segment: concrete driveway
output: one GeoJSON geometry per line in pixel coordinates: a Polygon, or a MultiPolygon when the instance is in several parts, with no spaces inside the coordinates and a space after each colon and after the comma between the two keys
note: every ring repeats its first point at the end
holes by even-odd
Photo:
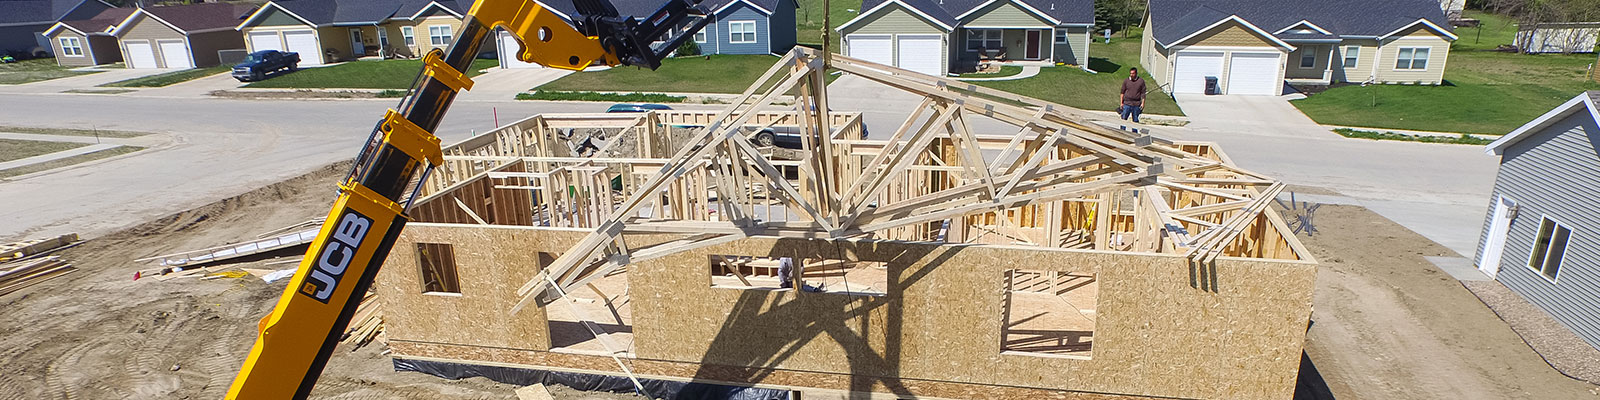
{"type": "Polygon", "coordinates": [[[184,98],[205,97],[214,91],[221,90],[236,89],[244,84],[232,78],[228,72],[162,87],[143,89],[138,92],[138,96],[184,98]]]}
{"type": "Polygon", "coordinates": [[[1481,146],[1346,139],[1313,122],[1282,97],[1178,95],[1176,101],[1193,122],[1184,128],[1153,127],[1155,133],[1169,138],[1217,142],[1240,166],[1279,178],[1290,184],[1329,189],[1339,195],[1297,195],[1298,200],[1362,205],[1469,258],[1474,254],[1497,170],[1497,157],[1485,155],[1481,146]]]}
{"type": "Polygon", "coordinates": [[[472,89],[463,93],[458,96],[458,101],[478,102],[485,101],[505,101],[512,100],[518,94],[568,75],[574,71],[551,68],[521,68],[517,69],[496,68],[473,78],[475,82],[472,89]]]}

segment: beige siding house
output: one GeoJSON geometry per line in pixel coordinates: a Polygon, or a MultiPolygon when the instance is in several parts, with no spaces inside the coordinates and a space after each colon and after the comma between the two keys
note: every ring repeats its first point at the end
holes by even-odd
{"type": "Polygon", "coordinates": [[[1091,0],[866,0],[861,15],[837,28],[842,37],[842,53],[853,57],[932,75],[974,71],[980,64],[1086,65],[1089,59],[1088,49],[1094,4],[1091,0]]]}
{"type": "Polygon", "coordinates": [[[206,67],[219,65],[219,51],[243,49],[243,42],[232,28],[243,14],[252,10],[254,6],[219,3],[145,8],[137,9],[110,31],[116,39],[125,64],[129,68],[185,68],[206,67]]]}
{"type": "Polygon", "coordinates": [[[121,52],[116,39],[110,32],[133,12],[134,8],[109,8],[87,19],[60,22],[52,26],[42,34],[49,40],[59,66],[90,66],[122,62],[121,52]]]}
{"type": "Polygon", "coordinates": [[[432,50],[446,48],[460,29],[461,19],[473,2],[467,0],[290,0],[268,2],[235,28],[245,40],[249,51],[276,50],[299,53],[303,65],[316,65],[366,58],[415,58],[432,50]]]}
{"type": "Polygon", "coordinates": [[[1270,1],[1182,0],[1152,0],[1146,19],[1146,32],[1141,49],[1141,61],[1158,83],[1173,93],[1201,93],[1263,95],[1282,95],[1286,84],[1327,85],[1338,83],[1442,84],[1450,44],[1456,39],[1437,4],[1426,1],[1353,0],[1338,2],[1307,0],[1270,1]]]}

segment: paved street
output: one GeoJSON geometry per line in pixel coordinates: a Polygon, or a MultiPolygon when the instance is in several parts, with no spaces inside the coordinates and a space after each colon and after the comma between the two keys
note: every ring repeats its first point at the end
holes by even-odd
{"type": "MultiPolygon", "coordinates": [[[[203,93],[237,85],[221,75],[165,88],[114,96],[51,93],[31,95],[24,102],[11,95],[0,109],[0,119],[17,125],[74,128],[91,127],[163,133],[171,142],[128,157],[71,168],[30,179],[0,182],[0,234],[0,240],[76,231],[91,236],[231,196],[350,157],[383,110],[394,105],[394,99],[269,101],[208,98],[203,93]]],[[[1195,122],[1186,128],[1154,127],[1154,132],[1169,138],[1218,142],[1241,166],[1280,178],[1293,185],[1329,188],[1339,195],[1311,196],[1314,201],[1361,204],[1466,256],[1472,255],[1494,177],[1495,159],[1473,146],[1351,140],[1325,131],[1275,97],[1179,97],[1179,102],[1195,122]]],[[[601,112],[608,103],[518,102],[505,99],[533,80],[554,79],[547,73],[510,74],[480,83],[481,94],[466,96],[452,108],[439,133],[447,144],[493,128],[496,114],[503,123],[541,112],[601,112]]],[[[830,103],[837,110],[862,110],[873,138],[890,136],[920,98],[846,75],[830,86],[830,103]]],[[[1011,129],[991,120],[975,118],[973,124],[978,132],[1010,134],[1011,129]]],[[[21,87],[0,87],[1,95],[21,87]]]]}

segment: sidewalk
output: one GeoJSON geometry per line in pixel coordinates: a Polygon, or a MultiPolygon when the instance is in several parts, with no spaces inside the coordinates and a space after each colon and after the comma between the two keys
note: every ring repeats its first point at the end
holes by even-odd
{"type": "Polygon", "coordinates": [[[153,134],[130,138],[112,138],[88,136],[53,135],[0,132],[0,139],[59,142],[78,143],[84,143],[89,145],[47,154],[39,155],[0,163],[0,170],[4,170],[53,161],[115,148],[122,146],[132,146],[150,148],[161,145],[169,140],[162,135],[153,134]]]}

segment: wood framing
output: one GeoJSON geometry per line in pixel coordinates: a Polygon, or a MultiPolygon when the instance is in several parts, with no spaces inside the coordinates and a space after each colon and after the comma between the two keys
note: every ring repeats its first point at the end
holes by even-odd
{"type": "Polygon", "coordinates": [[[401,313],[390,320],[396,354],[619,373],[618,366],[670,378],[941,397],[984,397],[971,388],[1002,386],[1054,393],[1203,398],[1284,398],[1291,394],[1309,309],[1315,262],[1268,206],[1283,184],[1238,166],[1211,143],[1179,142],[1100,126],[1078,110],[1018,95],[835,55],[827,66],[925,98],[886,138],[868,139],[860,114],[828,109],[823,60],[810,49],[796,48],[721,112],[662,111],[639,114],[537,115],[445,148],[445,164],[423,181],[402,243],[451,243],[460,254],[462,297],[442,298],[415,293],[414,257],[396,251],[379,282],[401,313]],[[1013,269],[1038,270],[1055,293],[1058,273],[1094,278],[1098,298],[1086,314],[1094,321],[1092,356],[1009,355],[1000,349],[1001,281],[1013,269]],[[612,354],[556,355],[545,309],[570,293],[602,293],[592,285],[627,276],[625,295],[632,309],[630,364],[611,363],[612,354]],[[748,289],[729,291],[707,283],[709,257],[795,258],[803,269],[863,262],[881,263],[883,294],[873,296],[752,289],[754,278],[735,272],[726,279],[748,289]],[[750,137],[764,130],[798,136],[799,148],[759,147],[750,137]],[[463,334],[430,332],[442,310],[460,316],[463,334]],[[980,116],[1012,125],[1006,132],[979,131],[970,121],[980,116]],[[830,376],[814,384],[776,378],[791,370],[830,376]],[[694,369],[732,368],[741,374],[706,376],[694,369]]]}

